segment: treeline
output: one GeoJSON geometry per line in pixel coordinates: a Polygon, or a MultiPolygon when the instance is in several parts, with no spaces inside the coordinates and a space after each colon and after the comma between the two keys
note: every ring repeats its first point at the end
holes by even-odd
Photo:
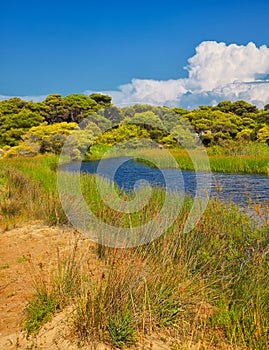
{"type": "Polygon", "coordinates": [[[261,111],[256,106],[241,100],[236,102],[222,101],[216,106],[201,106],[197,109],[191,111],[180,108],[173,108],[138,104],[129,107],[119,108],[113,105],[111,96],[95,93],[89,96],[78,94],[74,94],[64,97],[59,94],[50,95],[42,102],[28,102],[16,97],[0,102],[0,155],[7,157],[22,155],[31,155],[48,152],[60,153],[66,138],[72,133],[74,140],[70,153],[72,158],[78,158],[82,152],[87,151],[92,144],[99,144],[112,145],[135,137],[148,139],[168,147],[180,146],[195,147],[198,139],[206,146],[226,146],[230,143],[239,142],[260,142],[269,144],[269,103],[261,111]]]}

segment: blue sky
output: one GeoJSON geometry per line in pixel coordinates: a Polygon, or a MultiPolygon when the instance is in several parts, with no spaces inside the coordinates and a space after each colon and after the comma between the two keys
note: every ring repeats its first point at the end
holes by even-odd
{"type": "MultiPolygon", "coordinates": [[[[105,91],[112,92],[121,90],[122,84],[126,99],[127,90],[136,89],[132,83],[132,79],[143,80],[164,81],[188,78],[189,72],[184,68],[188,63],[188,59],[195,55],[195,49],[203,42],[223,42],[228,46],[233,43],[244,47],[252,41],[258,49],[262,45],[269,46],[269,27],[268,22],[269,2],[264,0],[248,1],[175,1],[171,0],[163,1],[101,1],[93,0],[63,1],[12,1],[2,0],[0,7],[1,50],[0,55],[0,96],[36,96],[57,93],[65,94],[93,91],[105,91]]],[[[263,77],[269,74],[266,63],[260,73],[258,67],[256,73],[263,77]]],[[[190,87],[185,90],[192,94],[190,87]]],[[[148,101],[142,96],[142,101],[148,101]]],[[[208,49],[215,50],[213,46],[208,49]]]]}

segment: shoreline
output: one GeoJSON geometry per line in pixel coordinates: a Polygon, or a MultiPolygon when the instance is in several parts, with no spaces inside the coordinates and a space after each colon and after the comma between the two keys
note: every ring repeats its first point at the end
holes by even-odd
{"type": "MultiPolygon", "coordinates": [[[[210,164],[209,168],[203,165],[199,168],[195,169],[193,164],[188,154],[184,150],[170,149],[166,150],[171,153],[171,155],[177,162],[181,170],[204,172],[202,171],[221,173],[239,175],[252,175],[269,176],[269,157],[263,156],[256,157],[252,156],[239,156],[217,155],[208,155],[208,159],[210,164]],[[180,152],[180,155],[176,154],[180,152]]],[[[157,157],[156,156],[156,149],[153,155],[151,150],[144,149],[139,153],[131,154],[127,152],[126,153],[112,154],[107,156],[104,154],[102,155],[94,154],[81,162],[99,161],[102,159],[109,159],[127,156],[131,156],[135,161],[147,164],[150,168],[176,169],[176,167],[169,165],[158,165],[162,162],[162,158],[158,159],[158,156],[162,154],[162,150],[157,152],[157,157]],[[142,157],[144,156],[148,158],[152,157],[153,160],[156,161],[157,165],[153,164],[153,162],[142,157]]]]}

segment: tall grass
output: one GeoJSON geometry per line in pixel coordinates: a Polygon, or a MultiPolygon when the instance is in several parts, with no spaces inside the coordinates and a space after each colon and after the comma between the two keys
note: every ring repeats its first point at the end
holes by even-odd
{"type": "Polygon", "coordinates": [[[269,175],[269,156],[235,156],[210,156],[210,163],[212,171],[221,172],[233,173],[260,174],[269,175]]]}
{"type": "Polygon", "coordinates": [[[0,223],[3,228],[7,229],[28,220],[42,220],[51,225],[67,223],[67,219],[61,205],[56,188],[56,179],[57,159],[55,156],[47,156],[45,157],[40,156],[29,159],[25,158],[19,158],[8,160],[1,160],[1,176],[5,179],[5,183],[2,188],[2,199],[0,205],[0,223]]]}
{"type": "MultiPolygon", "coordinates": [[[[218,172],[249,174],[261,174],[269,175],[269,148],[267,155],[259,155],[255,154],[249,155],[228,155],[222,154],[214,155],[209,153],[208,157],[211,171],[218,172]]],[[[197,160],[197,170],[209,170],[209,167],[205,167],[204,156],[201,152],[194,150],[189,150],[189,151],[178,149],[170,149],[169,151],[176,161],[182,170],[195,170],[194,165],[190,157],[190,155],[194,156],[197,160]]],[[[146,156],[151,158],[155,162],[157,166],[161,165],[168,168],[172,166],[168,163],[163,163],[162,158],[167,159],[167,157],[162,155],[162,151],[145,150],[141,152],[141,156],[146,156]]]]}
{"type": "MultiPolygon", "coordinates": [[[[238,144],[233,147],[224,147],[216,146],[206,149],[208,155],[211,171],[217,172],[255,174],[269,174],[269,147],[265,144],[256,144],[252,144],[242,145],[238,144]]],[[[173,158],[175,159],[182,170],[195,170],[208,171],[210,168],[206,166],[205,157],[205,153],[201,150],[186,150],[177,148],[173,148],[168,150],[173,158]],[[197,165],[196,170],[191,158],[191,156],[195,157],[197,165]]],[[[150,166],[154,166],[166,168],[170,168],[175,166],[167,156],[166,151],[155,149],[143,149],[136,152],[136,160],[142,162],[146,163],[150,166]],[[152,159],[150,163],[146,159],[146,158],[152,159]]],[[[93,153],[90,159],[101,159],[107,148],[101,152],[99,148],[93,148],[93,153]]],[[[127,155],[129,154],[123,151],[118,156],[123,155],[127,155]]],[[[117,154],[114,155],[116,158],[117,154]]]]}
{"type": "MultiPolygon", "coordinates": [[[[95,258],[98,265],[97,273],[92,274],[92,266],[83,265],[81,260],[75,258],[76,244],[72,254],[65,255],[64,262],[59,264],[53,281],[37,284],[37,291],[41,291],[29,306],[28,327],[29,332],[37,329],[36,318],[46,319],[69,303],[75,303],[75,312],[73,322],[73,330],[81,344],[93,341],[112,344],[118,348],[141,342],[144,337],[160,331],[164,334],[169,333],[171,347],[182,348],[187,344],[203,343],[216,348],[221,348],[220,343],[238,345],[245,349],[268,349],[269,311],[269,281],[268,277],[269,255],[269,227],[255,224],[233,204],[227,205],[216,199],[211,199],[204,214],[194,229],[186,233],[183,228],[192,206],[192,198],[185,198],[181,211],[174,222],[161,237],[141,246],[132,248],[111,248],[95,243],[95,258]],[[37,314],[37,310],[45,310],[41,316],[37,314]]],[[[19,193],[13,198],[15,204],[21,208],[20,216],[26,210],[33,208],[29,218],[38,216],[42,207],[43,217],[51,222],[52,211],[59,214],[60,208],[56,193],[56,182],[52,159],[40,158],[34,163],[30,160],[12,160],[7,162],[2,170],[6,177],[5,185],[12,195],[19,193]],[[29,194],[26,201],[23,197],[27,187],[29,194]]],[[[120,227],[135,227],[152,219],[163,205],[166,194],[160,189],[154,190],[149,204],[136,213],[120,213],[108,207],[102,201],[96,187],[95,176],[86,175],[81,178],[82,191],[86,201],[93,212],[108,224],[120,227]]],[[[118,192],[122,197],[128,199],[128,195],[118,192]]],[[[66,174],[68,180],[73,174],[66,174]]],[[[103,232],[96,232],[101,238],[103,232]]]]}
{"type": "MultiPolygon", "coordinates": [[[[198,339],[219,344],[222,340],[248,348],[267,349],[268,324],[268,290],[269,285],[267,273],[269,233],[267,228],[253,231],[248,217],[240,214],[235,206],[228,208],[217,200],[210,203],[204,216],[196,228],[188,233],[183,233],[181,228],[190,203],[186,202],[181,216],[165,235],[145,246],[131,249],[122,249],[104,248],[102,258],[105,263],[102,277],[87,284],[86,289],[77,310],[75,329],[80,338],[85,339],[94,337],[102,341],[115,342],[115,335],[111,330],[111,321],[118,335],[119,347],[124,339],[128,345],[132,338],[133,343],[139,334],[149,334],[160,329],[173,329],[176,338],[186,339],[191,335],[194,341],[198,339]]],[[[153,200],[158,201],[158,194],[153,200]]]]}
{"type": "Polygon", "coordinates": [[[257,156],[262,156],[268,157],[269,155],[269,149],[267,143],[263,143],[243,141],[230,141],[232,140],[224,142],[222,146],[218,145],[214,145],[207,148],[207,151],[209,155],[213,155],[236,156],[252,156],[250,157],[257,156]]]}

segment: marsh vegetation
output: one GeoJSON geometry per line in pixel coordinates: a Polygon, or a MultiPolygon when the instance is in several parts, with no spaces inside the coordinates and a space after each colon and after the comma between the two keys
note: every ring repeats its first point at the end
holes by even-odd
{"type": "MultiPolygon", "coordinates": [[[[58,255],[58,268],[53,272],[49,281],[45,278],[40,280],[36,287],[36,292],[27,306],[28,315],[24,324],[29,335],[37,332],[40,326],[55,314],[69,305],[74,305],[73,321],[71,327],[77,342],[82,345],[94,339],[118,347],[130,346],[146,335],[162,331],[170,340],[171,348],[180,349],[188,344],[203,344],[204,348],[221,348],[222,344],[238,345],[245,349],[268,349],[269,311],[269,281],[268,277],[269,251],[269,238],[268,221],[262,226],[254,222],[231,203],[227,205],[217,199],[210,200],[206,210],[198,224],[190,232],[184,232],[184,224],[189,214],[193,199],[186,196],[180,215],[163,235],[145,245],[131,248],[111,248],[94,242],[94,253],[99,264],[98,273],[93,275],[88,260],[88,251],[80,252],[78,248],[79,244],[74,244],[72,249],[58,255]]],[[[1,226],[6,230],[32,220],[41,219],[51,225],[68,225],[68,219],[63,210],[58,196],[56,182],[57,157],[53,155],[31,158],[18,158],[1,160],[1,199],[0,214],[1,226]]],[[[154,190],[149,204],[138,212],[131,214],[117,213],[102,202],[96,188],[95,175],[82,175],[81,184],[85,198],[97,216],[114,225],[132,227],[151,220],[162,205],[165,197],[165,192],[159,188],[154,190]]],[[[256,215],[268,217],[268,202],[256,208],[256,215]]],[[[68,172],[67,177],[73,176],[68,172]]]]}

